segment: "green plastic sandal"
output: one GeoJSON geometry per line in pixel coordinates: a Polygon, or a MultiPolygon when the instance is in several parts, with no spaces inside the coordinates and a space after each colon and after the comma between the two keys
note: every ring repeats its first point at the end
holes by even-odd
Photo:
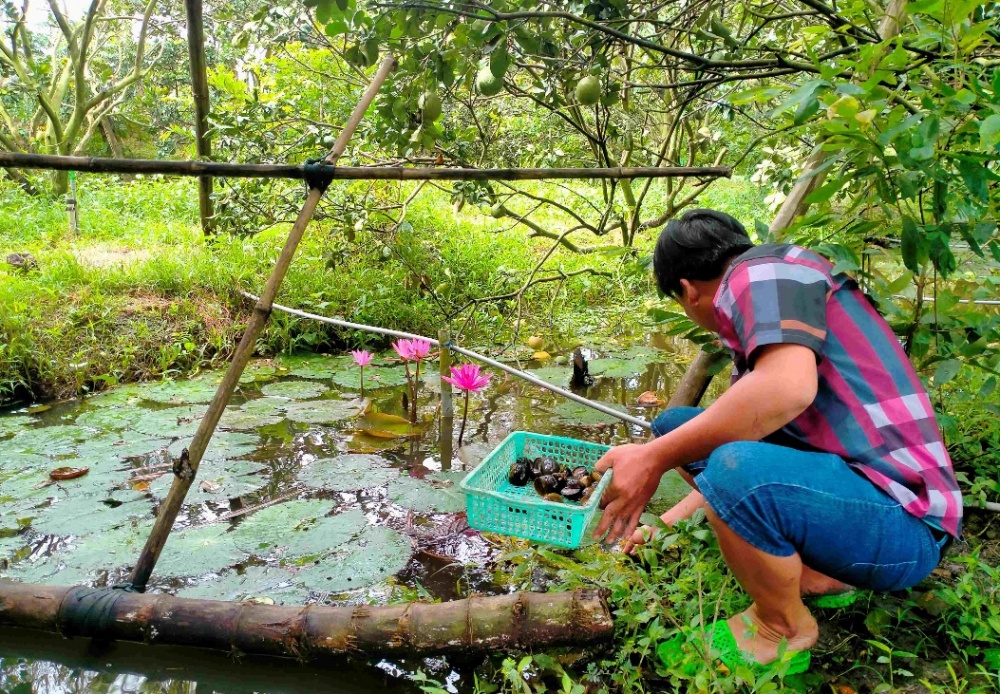
{"type": "Polygon", "coordinates": [[[807,606],[823,609],[838,609],[847,607],[855,603],[859,596],[859,591],[855,590],[851,590],[840,593],[804,597],[803,600],[807,606]]]}
{"type": "MultiPolygon", "coordinates": [[[[748,666],[757,674],[773,669],[781,660],[764,665],[747,659],[741,650],[726,621],[718,621],[711,626],[711,656],[720,660],[731,672],[742,666],[748,666]]],[[[691,643],[680,634],[660,644],[657,648],[657,654],[663,664],[670,666],[680,661],[684,655],[684,647],[691,643]]],[[[811,663],[811,651],[787,651],[783,657],[788,664],[785,675],[801,674],[809,670],[811,663]]],[[[692,664],[685,670],[685,674],[694,675],[697,667],[692,664]]],[[[700,637],[705,632],[695,632],[700,637]]]]}

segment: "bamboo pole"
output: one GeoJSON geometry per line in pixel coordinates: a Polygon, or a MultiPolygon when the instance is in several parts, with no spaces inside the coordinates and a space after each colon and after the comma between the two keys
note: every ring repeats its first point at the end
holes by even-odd
{"type": "Polygon", "coordinates": [[[611,638],[615,626],[607,604],[598,591],[585,589],[556,593],[524,592],[500,596],[476,597],[442,603],[417,603],[377,607],[279,606],[179,598],[164,594],[146,595],[115,590],[0,582],[0,626],[100,639],[206,648],[250,655],[294,658],[301,661],[323,661],[354,654],[400,656],[445,653],[491,653],[496,651],[590,643],[611,638]]]}
{"type": "MultiPolygon", "coordinates": [[[[191,75],[195,112],[196,147],[199,158],[208,159],[211,155],[211,148],[208,133],[209,95],[206,66],[203,18],[203,9],[201,0],[185,0],[191,75]]],[[[207,236],[212,233],[214,225],[213,205],[211,200],[212,186],[212,177],[207,175],[199,176],[199,210],[203,231],[207,236]]]]}
{"type": "MultiPolygon", "coordinates": [[[[450,345],[451,341],[449,328],[439,330],[438,336],[439,352],[439,372],[441,377],[447,376],[451,378],[451,372],[450,345]]],[[[442,416],[450,418],[454,416],[452,387],[450,383],[441,378],[441,398],[442,416]]]]}
{"type": "MultiPolygon", "coordinates": [[[[169,494],[159,509],[157,519],[130,578],[133,590],[143,591],[166,541],[189,488],[193,482],[203,455],[225,408],[228,404],[243,372],[256,347],[256,342],[270,315],[273,301],[289,267],[305,230],[326,187],[312,187],[252,314],[232,361],[185,455],[181,456],[169,494]]],[[[382,84],[396,65],[395,59],[391,55],[383,61],[371,83],[359,102],[324,163],[334,164],[343,153],[350,139],[382,84]]]]}
{"type": "Polygon", "coordinates": [[[158,174],[197,177],[208,175],[239,178],[270,178],[305,179],[314,172],[329,176],[334,180],[532,180],[555,179],[612,179],[690,177],[702,178],[731,177],[732,170],[728,167],[619,167],[595,168],[545,168],[529,169],[511,168],[489,169],[459,168],[423,168],[398,166],[384,167],[335,167],[331,163],[313,168],[303,165],[281,164],[248,164],[200,161],[122,159],[34,154],[0,151],[0,168],[20,168],[75,171],[111,174],[158,174]]]}

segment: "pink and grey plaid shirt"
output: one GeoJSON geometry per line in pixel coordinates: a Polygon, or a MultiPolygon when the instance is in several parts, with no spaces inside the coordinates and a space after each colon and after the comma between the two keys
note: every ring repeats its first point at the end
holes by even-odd
{"type": "Polygon", "coordinates": [[[832,273],[832,264],[814,252],[792,245],[758,245],[737,258],[725,275],[714,300],[722,341],[734,357],[734,375],[737,379],[752,368],[756,350],[769,344],[792,343],[812,348],[818,358],[818,393],[812,405],[783,430],[806,448],[837,454],[912,513],[933,527],[958,537],[962,523],[962,497],[927,393],[892,330],[847,275],[832,273]]]}

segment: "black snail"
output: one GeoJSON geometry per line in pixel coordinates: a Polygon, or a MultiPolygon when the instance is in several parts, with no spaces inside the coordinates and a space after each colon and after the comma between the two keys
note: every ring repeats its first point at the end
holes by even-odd
{"type": "Polygon", "coordinates": [[[559,464],[547,457],[538,457],[534,458],[520,457],[509,467],[508,480],[513,486],[524,487],[530,483],[541,497],[549,501],[571,501],[584,503],[588,501],[601,477],[601,473],[581,465],[571,468],[559,464]]]}

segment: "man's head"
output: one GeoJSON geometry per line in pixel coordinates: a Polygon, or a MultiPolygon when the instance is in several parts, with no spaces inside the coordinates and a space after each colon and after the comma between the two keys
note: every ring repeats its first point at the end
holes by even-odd
{"type": "Polygon", "coordinates": [[[743,226],[734,218],[724,213],[712,210],[696,209],[687,212],[668,223],[660,235],[654,251],[653,264],[658,286],[663,293],[676,299],[695,322],[708,329],[715,329],[712,302],[715,293],[709,291],[718,283],[728,266],[730,260],[753,246],[743,226]]]}

